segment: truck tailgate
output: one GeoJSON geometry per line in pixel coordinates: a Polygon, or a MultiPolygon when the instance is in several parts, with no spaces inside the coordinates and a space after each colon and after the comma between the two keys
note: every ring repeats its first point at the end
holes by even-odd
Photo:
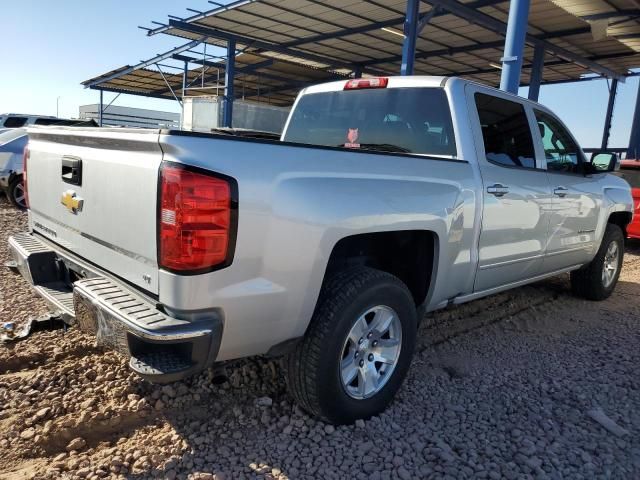
{"type": "Polygon", "coordinates": [[[31,228],[62,247],[153,294],[158,294],[158,277],[156,235],[158,170],[162,159],[157,130],[57,128],[29,128],[29,154],[27,168],[27,177],[31,228]]]}

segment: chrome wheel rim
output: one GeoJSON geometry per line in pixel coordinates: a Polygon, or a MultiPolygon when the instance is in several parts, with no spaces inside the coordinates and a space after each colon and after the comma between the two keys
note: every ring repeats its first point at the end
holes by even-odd
{"type": "Polygon", "coordinates": [[[378,393],[386,384],[392,375],[398,362],[402,343],[402,326],[398,314],[390,307],[379,305],[369,309],[356,320],[348,334],[341,351],[340,370],[340,376],[343,388],[350,397],[358,400],[369,398],[378,393]]]}
{"type": "Polygon", "coordinates": [[[613,282],[615,278],[618,271],[619,265],[619,247],[616,241],[610,243],[605,254],[603,265],[602,277],[602,281],[605,288],[608,288],[613,282]]]}
{"type": "Polygon", "coordinates": [[[17,204],[22,208],[26,208],[26,199],[23,182],[19,182],[14,189],[14,199],[16,203],[17,204]]]}

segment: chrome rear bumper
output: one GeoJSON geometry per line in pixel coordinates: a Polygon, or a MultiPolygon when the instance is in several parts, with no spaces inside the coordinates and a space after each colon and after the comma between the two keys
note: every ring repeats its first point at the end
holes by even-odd
{"type": "Polygon", "coordinates": [[[162,312],[161,305],[152,303],[129,286],[93,269],[85,263],[81,265],[61,249],[54,249],[33,235],[25,232],[9,237],[9,249],[20,273],[63,319],[70,324],[77,324],[81,330],[95,335],[98,344],[118,351],[131,357],[130,365],[137,373],[155,382],[164,383],[181,379],[205,368],[214,362],[220,345],[222,334],[222,320],[217,318],[206,318],[196,322],[174,318],[162,312]],[[87,278],[70,282],[70,270],[76,266],[87,278]]]}

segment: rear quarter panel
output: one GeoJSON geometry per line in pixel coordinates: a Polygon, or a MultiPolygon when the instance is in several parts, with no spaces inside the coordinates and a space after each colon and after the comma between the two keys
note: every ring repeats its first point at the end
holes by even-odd
{"type": "Polygon", "coordinates": [[[161,270],[159,274],[160,301],[176,314],[190,310],[219,310],[224,312],[224,334],[218,361],[265,352],[272,346],[287,339],[303,335],[314,310],[332,248],[341,238],[362,233],[401,230],[429,230],[437,235],[437,281],[429,297],[429,304],[434,305],[472,286],[474,267],[473,256],[476,197],[476,185],[470,164],[464,161],[438,160],[417,156],[378,154],[298,146],[261,141],[219,139],[194,135],[161,135],[160,142],[165,160],[186,163],[237,178],[239,187],[239,220],[235,256],[232,265],[222,270],[203,275],[183,277],[161,270]]]}

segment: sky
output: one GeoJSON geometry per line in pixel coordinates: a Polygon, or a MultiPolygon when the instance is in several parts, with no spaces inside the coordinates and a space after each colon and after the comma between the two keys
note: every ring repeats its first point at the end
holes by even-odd
{"type": "MultiPolygon", "coordinates": [[[[4,39],[15,39],[0,49],[1,83],[0,94],[0,113],[9,112],[55,115],[57,101],[61,117],[78,117],[78,106],[99,102],[99,92],[82,88],[80,82],[124,65],[132,65],[184,43],[183,39],[166,35],[147,36],[138,26],[151,26],[151,20],[166,22],[168,14],[187,16],[186,7],[202,10],[210,9],[211,5],[205,0],[189,0],[183,3],[172,0],[56,0],[4,0],[0,20],[0,28],[4,39]]],[[[578,83],[542,86],[539,100],[558,114],[567,124],[583,147],[596,147],[600,145],[608,97],[608,88],[605,80],[578,83]]],[[[638,76],[619,85],[609,146],[614,147],[627,147],[638,87],[638,76]]],[[[181,111],[176,101],[121,95],[113,105],[147,108],[175,112],[181,111]]],[[[107,105],[116,95],[105,91],[104,101],[107,105]]],[[[526,95],[527,88],[522,88],[519,94],[526,95]]]]}

